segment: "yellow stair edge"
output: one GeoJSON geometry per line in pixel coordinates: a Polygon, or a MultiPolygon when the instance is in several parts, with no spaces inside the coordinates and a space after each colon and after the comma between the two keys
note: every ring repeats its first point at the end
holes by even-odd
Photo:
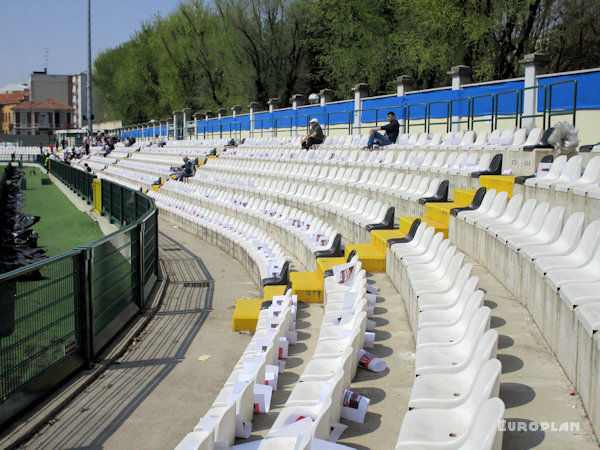
{"type": "Polygon", "coordinates": [[[263,301],[271,301],[275,295],[276,296],[284,295],[286,291],[287,287],[287,285],[269,285],[264,287],[263,292],[263,301]]]}
{"type": "Polygon", "coordinates": [[[455,202],[441,203],[431,203],[431,202],[426,205],[425,216],[431,219],[441,223],[449,223],[450,209],[467,206],[470,202],[467,204],[455,202]]]}
{"type": "Polygon", "coordinates": [[[324,281],[324,272],[333,268],[334,266],[346,263],[346,257],[328,257],[326,258],[317,258],[316,262],[317,264],[317,273],[321,280],[324,281]]]}
{"type": "MultiPolygon", "coordinates": [[[[426,217],[420,217],[420,218],[422,222],[426,223],[429,226],[434,226],[436,233],[441,231],[446,239],[448,236],[448,229],[449,225],[442,223],[430,218],[426,217]]],[[[400,228],[408,232],[412,223],[415,219],[419,217],[402,217],[400,220],[400,228]]]]}
{"type": "Polygon", "coordinates": [[[391,229],[389,230],[375,230],[371,231],[371,244],[380,249],[386,251],[388,246],[386,242],[390,239],[404,238],[407,233],[401,230],[397,229],[391,229]]]}
{"type": "Polygon", "coordinates": [[[314,303],[323,302],[323,278],[320,277],[317,272],[290,272],[289,278],[292,284],[292,293],[297,296],[299,302],[314,303]]]}
{"type": "Polygon", "coordinates": [[[347,257],[352,250],[356,250],[356,253],[362,263],[362,268],[369,272],[376,273],[381,273],[386,271],[386,249],[381,249],[372,244],[347,244],[345,247],[345,256],[347,257]]]}
{"type": "Polygon", "coordinates": [[[232,328],[234,332],[245,331],[255,331],[262,304],[264,300],[262,299],[248,299],[242,298],[237,301],[232,320],[232,328]]]}
{"type": "Polygon", "coordinates": [[[512,197],[513,193],[514,180],[518,177],[514,175],[485,175],[480,177],[480,186],[489,189],[495,189],[499,192],[500,191],[507,191],[509,200],[512,197]]]}
{"type": "Polygon", "coordinates": [[[472,202],[475,195],[477,189],[458,189],[454,191],[453,202],[460,204],[459,208],[460,207],[468,206],[472,202]]]}

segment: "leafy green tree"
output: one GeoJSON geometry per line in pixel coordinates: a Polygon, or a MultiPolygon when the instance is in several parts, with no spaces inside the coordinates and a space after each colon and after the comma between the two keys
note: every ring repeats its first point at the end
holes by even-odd
{"type": "Polygon", "coordinates": [[[215,5],[222,22],[228,51],[225,57],[229,62],[229,69],[239,77],[236,88],[254,94],[247,100],[254,100],[265,105],[270,97],[279,97],[284,105],[288,104],[291,94],[307,88],[306,78],[305,17],[306,11],[301,1],[291,0],[216,0],[215,5]]]}

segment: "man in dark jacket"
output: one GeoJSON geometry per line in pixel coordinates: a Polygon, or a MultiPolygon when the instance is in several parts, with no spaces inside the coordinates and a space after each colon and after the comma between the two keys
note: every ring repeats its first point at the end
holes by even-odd
{"type": "Polygon", "coordinates": [[[385,125],[378,128],[371,129],[369,139],[367,144],[366,149],[372,149],[375,143],[381,146],[386,146],[396,142],[399,132],[399,124],[395,117],[395,113],[391,111],[387,113],[387,118],[389,123],[385,125]],[[385,135],[380,133],[379,130],[385,131],[385,135]]]}
{"type": "Polygon", "coordinates": [[[190,177],[194,175],[194,168],[192,163],[187,156],[182,159],[184,163],[181,168],[182,169],[177,178],[179,181],[183,181],[183,177],[184,178],[190,177]]]}

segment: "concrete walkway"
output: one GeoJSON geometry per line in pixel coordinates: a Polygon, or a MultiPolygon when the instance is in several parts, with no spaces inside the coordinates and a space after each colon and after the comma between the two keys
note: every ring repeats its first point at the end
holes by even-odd
{"type": "Polygon", "coordinates": [[[173,448],[195,425],[214,400],[251,337],[231,332],[231,317],[238,297],[242,295],[254,296],[258,294],[257,288],[240,265],[223,252],[161,220],[159,227],[161,231],[159,240],[160,254],[170,279],[164,294],[163,305],[152,321],[124,355],[26,444],[26,448],[131,448],[160,449],[173,448]],[[209,272],[201,260],[207,261],[213,271],[209,272]],[[198,359],[203,355],[211,355],[205,362],[198,359]]]}

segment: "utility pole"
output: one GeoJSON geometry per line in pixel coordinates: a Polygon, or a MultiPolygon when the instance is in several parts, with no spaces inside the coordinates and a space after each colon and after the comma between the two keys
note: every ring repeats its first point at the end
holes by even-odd
{"type": "Polygon", "coordinates": [[[87,85],[87,110],[88,132],[88,136],[91,144],[91,139],[93,131],[92,118],[92,71],[91,48],[91,0],[88,0],[88,62],[87,85]]]}

